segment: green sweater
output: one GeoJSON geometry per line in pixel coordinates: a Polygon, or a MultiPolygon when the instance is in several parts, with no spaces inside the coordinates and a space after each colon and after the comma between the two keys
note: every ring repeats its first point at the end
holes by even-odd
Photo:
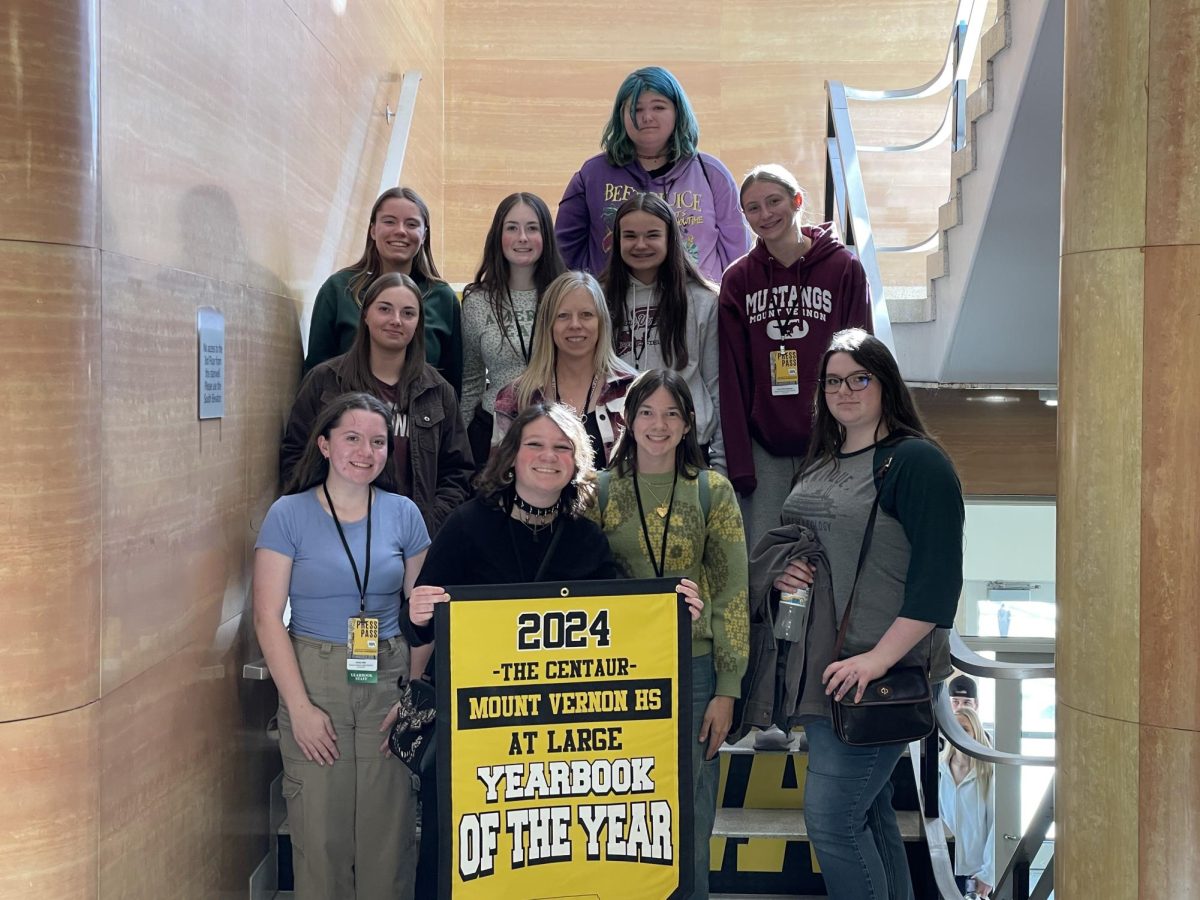
{"type": "MultiPolygon", "coordinates": [[[[706,522],[699,500],[698,480],[679,478],[671,514],[663,576],[689,578],[697,583],[705,606],[692,631],[692,656],[714,655],[717,695],[738,698],[749,655],[748,576],[747,554],[739,505],[729,480],[714,471],[709,471],[710,506],[706,522]]],[[[654,567],[646,547],[631,475],[620,476],[613,470],[605,509],[590,508],[587,515],[601,525],[617,562],[631,578],[655,578],[654,567]]],[[[670,496],[672,475],[639,475],[643,506],[648,518],[647,528],[656,559],[662,548],[664,519],[655,514],[655,494],[665,501],[670,496]]]]}
{"type": "MultiPolygon", "coordinates": [[[[349,284],[355,273],[349,269],[343,269],[329,277],[318,292],[312,312],[307,355],[304,364],[305,374],[320,363],[348,352],[356,334],[360,317],[360,307],[350,292],[349,284]]],[[[453,289],[445,282],[426,279],[414,271],[412,277],[422,292],[422,303],[425,320],[426,362],[433,366],[454,389],[457,395],[461,392],[463,362],[461,308],[453,289]]]]}

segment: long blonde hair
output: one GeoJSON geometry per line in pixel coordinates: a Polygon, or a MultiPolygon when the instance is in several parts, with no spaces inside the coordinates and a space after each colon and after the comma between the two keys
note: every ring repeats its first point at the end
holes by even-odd
{"type": "Polygon", "coordinates": [[[597,317],[598,327],[597,341],[593,357],[593,369],[602,384],[615,374],[637,374],[613,350],[611,319],[601,286],[592,275],[581,271],[567,271],[555,278],[547,288],[537,310],[530,360],[525,370],[514,382],[518,410],[530,404],[535,392],[541,392],[545,400],[554,401],[546,393],[554,379],[557,350],[553,338],[553,328],[556,317],[567,295],[578,288],[584,288],[591,296],[597,317]]]}
{"type": "MultiPolygon", "coordinates": [[[[956,711],[955,716],[966,720],[968,733],[972,732],[976,741],[990,748],[994,746],[982,724],[977,712],[969,707],[965,706],[956,711]]],[[[994,764],[965,754],[969,762],[969,771],[974,773],[981,789],[986,796],[990,789],[994,773],[994,764]]],[[[955,753],[960,752],[947,740],[941,752],[941,760],[949,766],[955,753]]]]}

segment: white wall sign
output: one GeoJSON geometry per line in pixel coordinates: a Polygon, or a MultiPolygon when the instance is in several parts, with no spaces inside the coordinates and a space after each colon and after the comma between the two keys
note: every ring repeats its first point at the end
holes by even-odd
{"type": "Polygon", "coordinates": [[[222,313],[212,307],[199,307],[197,311],[198,357],[198,419],[222,418],[225,413],[225,321],[222,313]]]}

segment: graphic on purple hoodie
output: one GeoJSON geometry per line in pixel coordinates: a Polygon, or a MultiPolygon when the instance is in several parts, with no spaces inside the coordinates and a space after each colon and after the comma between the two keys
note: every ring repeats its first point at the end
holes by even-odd
{"type": "Polygon", "coordinates": [[[618,206],[640,191],[658,194],[675,212],[677,222],[682,232],[683,246],[706,277],[719,284],[724,269],[748,250],[752,238],[740,211],[736,186],[727,168],[713,156],[702,153],[678,162],[661,176],[653,177],[635,162],[625,166],[612,166],[601,153],[587,161],[570,181],[559,204],[554,228],[564,260],[570,269],[582,269],[597,275],[604,273],[614,244],[612,226],[618,206]]]}
{"type": "Polygon", "coordinates": [[[753,493],[757,483],[750,442],[754,440],[774,456],[801,456],[807,451],[820,358],[836,331],[857,326],[872,331],[871,302],[865,273],[856,256],[835,237],[831,223],[801,229],[813,242],[807,254],[786,267],[772,257],[762,241],[725,271],[719,299],[720,373],[720,406],[728,476],[741,495],[753,493]],[[786,389],[773,388],[773,352],[795,350],[797,383],[786,389]]]}

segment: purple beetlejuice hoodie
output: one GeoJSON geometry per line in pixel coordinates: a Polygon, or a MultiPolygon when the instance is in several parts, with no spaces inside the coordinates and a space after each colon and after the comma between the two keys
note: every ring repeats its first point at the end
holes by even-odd
{"type": "Polygon", "coordinates": [[[661,176],[653,177],[635,161],[625,166],[612,166],[602,153],[586,161],[567,186],[557,211],[555,230],[564,261],[570,269],[582,269],[597,275],[604,273],[614,244],[612,226],[617,208],[637,192],[657,193],[675,212],[685,250],[707,278],[719,284],[725,267],[748,252],[752,238],[740,211],[737,188],[729,171],[717,158],[702,152],[677,163],[661,176]]]}

